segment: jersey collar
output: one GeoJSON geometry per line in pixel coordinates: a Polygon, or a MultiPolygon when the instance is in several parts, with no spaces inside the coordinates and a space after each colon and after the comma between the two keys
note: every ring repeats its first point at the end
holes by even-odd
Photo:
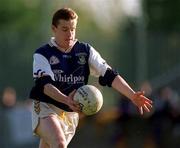
{"type": "Polygon", "coordinates": [[[72,47],[66,50],[63,49],[58,46],[55,40],[55,37],[51,37],[50,42],[49,40],[49,44],[52,48],[53,46],[57,48],[61,51],[66,53],[70,52],[73,47],[77,41],[77,40],[76,38],[72,47]]]}

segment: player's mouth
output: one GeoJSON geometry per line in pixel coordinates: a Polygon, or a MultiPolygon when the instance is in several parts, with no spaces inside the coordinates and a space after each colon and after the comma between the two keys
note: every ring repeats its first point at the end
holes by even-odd
{"type": "Polygon", "coordinates": [[[66,39],[65,41],[68,43],[71,43],[75,40],[71,39],[66,39]]]}
{"type": "Polygon", "coordinates": [[[74,40],[71,38],[67,38],[69,39],[65,39],[65,41],[69,42],[74,40]]]}

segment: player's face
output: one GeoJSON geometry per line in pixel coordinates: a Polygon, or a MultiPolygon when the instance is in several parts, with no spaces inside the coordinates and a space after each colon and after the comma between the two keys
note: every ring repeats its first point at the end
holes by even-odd
{"type": "Polygon", "coordinates": [[[68,49],[74,45],[75,37],[76,30],[77,20],[75,19],[73,20],[68,20],[70,21],[63,20],[59,20],[59,24],[56,26],[52,26],[52,29],[54,33],[55,39],[57,43],[60,47],[64,49],[68,49]]]}

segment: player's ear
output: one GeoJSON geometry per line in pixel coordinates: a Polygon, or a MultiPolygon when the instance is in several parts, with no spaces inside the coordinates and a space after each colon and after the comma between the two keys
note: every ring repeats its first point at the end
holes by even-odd
{"type": "Polygon", "coordinates": [[[53,32],[55,32],[57,28],[56,26],[52,25],[51,24],[51,28],[53,32]]]}

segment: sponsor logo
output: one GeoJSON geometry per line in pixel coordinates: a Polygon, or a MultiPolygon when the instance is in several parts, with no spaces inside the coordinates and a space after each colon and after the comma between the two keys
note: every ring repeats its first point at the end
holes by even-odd
{"type": "Polygon", "coordinates": [[[50,65],[54,65],[59,63],[60,62],[58,58],[55,56],[51,56],[49,60],[50,65]]]}
{"type": "Polygon", "coordinates": [[[55,80],[61,82],[65,82],[69,84],[73,84],[84,83],[85,77],[83,76],[74,76],[73,74],[67,75],[68,74],[63,74],[63,71],[61,70],[53,70],[55,78],[55,80]]]}

